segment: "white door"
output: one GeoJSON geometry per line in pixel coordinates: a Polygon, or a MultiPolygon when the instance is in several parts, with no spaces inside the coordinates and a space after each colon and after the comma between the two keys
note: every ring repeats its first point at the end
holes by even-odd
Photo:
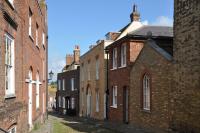
{"type": "Polygon", "coordinates": [[[87,94],[87,116],[89,116],[90,118],[91,112],[91,94],[87,94]]]}
{"type": "Polygon", "coordinates": [[[28,120],[30,128],[32,128],[32,71],[29,71],[29,77],[30,81],[28,87],[28,99],[29,97],[28,102],[28,111],[29,109],[28,114],[28,120]]]}

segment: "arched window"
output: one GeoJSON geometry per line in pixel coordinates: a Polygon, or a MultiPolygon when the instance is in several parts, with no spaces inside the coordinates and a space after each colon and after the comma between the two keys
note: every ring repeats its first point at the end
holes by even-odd
{"type": "Polygon", "coordinates": [[[36,109],[39,109],[40,104],[39,106],[40,101],[39,103],[39,95],[40,95],[39,91],[40,93],[39,89],[40,85],[39,76],[39,72],[37,72],[36,77],[36,109]]]}
{"type": "Polygon", "coordinates": [[[143,109],[146,110],[150,111],[150,76],[146,74],[145,74],[143,78],[143,109]]]}

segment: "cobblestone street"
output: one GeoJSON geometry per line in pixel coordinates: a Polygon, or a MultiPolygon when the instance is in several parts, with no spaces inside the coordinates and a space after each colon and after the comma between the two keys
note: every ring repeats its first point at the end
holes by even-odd
{"type": "Polygon", "coordinates": [[[84,118],[72,117],[65,117],[51,113],[48,117],[48,121],[43,125],[42,125],[37,129],[35,129],[31,132],[34,133],[149,133],[139,129],[135,128],[131,126],[120,124],[113,124],[106,122],[93,120],[89,120],[84,118]]]}

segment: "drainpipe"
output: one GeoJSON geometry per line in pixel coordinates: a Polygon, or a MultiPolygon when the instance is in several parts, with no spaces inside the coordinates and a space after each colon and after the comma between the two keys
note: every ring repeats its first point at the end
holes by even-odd
{"type": "Polygon", "coordinates": [[[105,49],[106,55],[107,55],[106,64],[107,65],[106,70],[106,118],[108,121],[108,117],[109,105],[109,92],[108,81],[109,83],[108,78],[108,72],[109,68],[108,64],[109,56],[109,50],[107,49],[105,49]]]}

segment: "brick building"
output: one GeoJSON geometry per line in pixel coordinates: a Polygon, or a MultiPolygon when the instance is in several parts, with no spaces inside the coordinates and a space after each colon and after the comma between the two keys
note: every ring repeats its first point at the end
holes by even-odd
{"type": "MultiPolygon", "coordinates": [[[[172,56],[173,38],[170,34],[164,38],[160,36],[158,37],[153,37],[146,40],[140,53],[137,58],[134,62],[131,69],[130,74],[130,92],[129,103],[130,101],[129,109],[130,113],[129,118],[130,124],[136,125],[145,128],[147,128],[153,132],[159,132],[159,133],[163,130],[168,131],[170,125],[169,124],[170,115],[169,113],[170,99],[169,99],[172,82],[172,56]],[[168,46],[169,52],[164,48],[167,44],[168,46]]],[[[172,29],[169,31],[173,31],[172,29]]],[[[162,32],[165,33],[167,32],[162,32]]]]}
{"type": "Polygon", "coordinates": [[[47,80],[46,76],[47,70],[47,61],[46,63],[47,55],[47,11],[45,1],[39,1],[35,0],[33,1],[19,0],[21,1],[13,0],[0,0],[0,38],[1,44],[0,53],[0,87],[1,91],[0,96],[0,128],[1,128],[9,132],[14,132],[26,133],[31,130],[34,124],[44,122],[46,114],[46,98],[47,80]]]}
{"type": "MultiPolygon", "coordinates": [[[[154,26],[143,26],[137,30],[129,33],[128,35],[116,41],[107,47],[109,51],[109,84],[110,94],[109,98],[110,102],[109,114],[109,118],[111,121],[115,121],[127,123],[131,122],[135,114],[133,113],[136,108],[135,107],[131,108],[131,104],[133,104],[134,99],[136,96],[134,95],[140,96],[140,93],[133,93],[133,91],[132,84],[133,84],[132,80],[140,84],[140,80],[136,80],[139,78],[132,78],[136,75],[132,74],[132,70],[136,63],[135,62],[139,60],[138,58],[148,38],[148,34],[152,33],[151,34],[151,35],[154,40],[155,38],[158,43],[156,46],[160,47],[171,54],[172,54],[172,36],[173,32],[172,28],[168,27],[154,26]]],[[[151,57],[146,56],[150,59],[151,57]]]]}
{"type": "Polygon", "coordinates": [[[80,72],[80,49],[78,45],[76,45],[74,50],[74,54],[72,55],[67,55],[66,58],[66,65],[61,73],[58,73],[57,80],[57,84],[56,101],[56,107],[57,111],[61,114],[74,115],[78,115],[79,113],[79,94],[80,72]]]}
{"type": "MultiPolygon", "coordinates": [[[[88,52],[81,56],[80,61],[81,65],[80,70],[80,113],[79,111],[80,116],[84,117],[88,117],[101,120],[106,119],[106,91],[107,87],[106,78],[107,80],[106,69],[107,68],[106,59],[107,59],[105,51],[104,52],[105,47],[109,45],[112,41],[113,40],[99,40],[96,45],[92,46],[88,52]]],[[[112,39],[116,38],[116,34],[114,33],[110,33],[106,36],[112,39]]]]}
{"type": "Polygon", "coordinates": [[[200,0],[184,0],[186,1],[179,0],[175,0],[174,3],[175,4],[174,9],[174,17],[175,15],[174,24],[174,61],[175,63],[173,71],[173,80],[174,78],[173,86],[171,90],[172,94],[172,98],[171,115],[172,113],[171,124],[172,128],[180,132],[195,133],[199,133],[200,131],[200,72],[200,0]]]}

